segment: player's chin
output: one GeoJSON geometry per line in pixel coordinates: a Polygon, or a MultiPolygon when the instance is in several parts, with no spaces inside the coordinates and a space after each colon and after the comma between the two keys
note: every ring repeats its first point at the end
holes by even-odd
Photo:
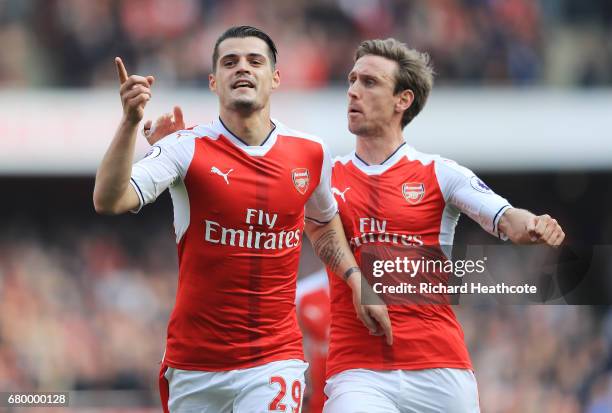
{"type": "Polygon", "coordinates": [[[255,97],[245,96],[236,97],[232,99],[231,104],[234,109],[243,111],[246,110],[254,110],[259,107],[258,103],[255,97]]]}
{"type": "Polygon", "coordinates": [[[357,121],[353,119],[349,116],[348,123],[348,127],[349,131],[353,134],[358,135],[362,133],[364,129],[363,123],[357,121]]]}

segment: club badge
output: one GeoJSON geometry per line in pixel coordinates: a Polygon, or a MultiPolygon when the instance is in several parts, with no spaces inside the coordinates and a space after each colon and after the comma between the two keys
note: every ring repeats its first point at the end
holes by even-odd
{"type": "Polygon", "coordinates": [[[297,168],[292,170],[292,180],[295,187],[298,192],[303,195],[307,192],[309,184],[309,173],[308,169],[304,168],[297,168]]]}
{"type": "Polygon", "coordinates": [[[425,186],[423,183],[415,182],[409,182],[402,185],[402,191],[403,195],[407,202],[413,205],[417,204],[423,199],[425,192],[425,186]]]}

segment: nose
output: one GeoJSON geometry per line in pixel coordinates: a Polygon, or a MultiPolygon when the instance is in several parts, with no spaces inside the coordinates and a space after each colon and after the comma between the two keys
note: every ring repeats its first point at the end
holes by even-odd
{"type": "Polygon", "coordinates": [[[347,92],[349,98],[352,99],[357,99],[358,97],[358,95],[357,90],[358,92],[357,86],[357,82],[352,82],[354,83],[350,84],[347,92]]]}
{"type": "Polygon", "coordinates": [[[236,69],[238,73],[250,73],[250,68],[248,62],[246,58],[240,58],[237,63],[236,65],[236,69]]]}

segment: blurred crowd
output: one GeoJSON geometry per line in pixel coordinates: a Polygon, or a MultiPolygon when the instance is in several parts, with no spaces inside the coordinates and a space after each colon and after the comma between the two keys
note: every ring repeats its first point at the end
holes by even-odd
{"type": "Polygon", "coordinates": [[[146,252],[139,256],[137,265],[133,260],[135,247],[128,247],[101,230],[94,234],[80,233],[74,228],[61,231],[62,240],[49,240],[34,231],[26,235],[19,235],[9,227],[0,241],[0,391],[139,390],[140,403],[147,405],[157,401],[157,377],[165,341],[165,329],[173,302],[177,277],[174,250],[164,237],[154,236],[142,246],[146,252]]]}
{"type": "Polygon", "coordinates": [[[431,54],[440,84],[501,85],[599,86],[612,84],[612,3],[606,0],[393,0],[172,0],[0,0],[0,88],[50,87],[86,87],[116,85],[113,56],[123,56],[130,72],[155,75],[162,86],[198,87],[206,85],[211,66],[211,53],[216,38],[230,25],[248,24],[260,27],[269,33],[277,43],[280,53],[279,62],[284,88],[315,88],[344,83],[352,58],[352,52],[362,39],[392,36],[431,54]]]}
{"type": "MultiPolygon", "coordinates": [[[[161,228],[157,221],[147,223],[140,221],[135,224],[120,223],[110,226],[91,223],[53,226],[47,232],[20,222],[6,223],[0,235],[0,387],[1,391],[54,390],[130,391],[139,395],[139,404],[153,408],[158,401],[157,376],[165,340],[165,328],[173,302],[177,282],[175,248],[170,228],[161,228]]],[[[579,412],[600,413],[612,411],[612,308],[580,306],[459,306],[456,310],[464,328],[479,384],[482,411],[490,413],[575,413],[579,412]]]]}

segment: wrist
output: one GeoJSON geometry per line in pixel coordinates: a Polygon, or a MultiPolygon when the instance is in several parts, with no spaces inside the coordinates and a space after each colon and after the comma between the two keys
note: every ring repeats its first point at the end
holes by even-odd
{"type": "Polygon", "coordinates": [[[142,119],[138,119],[134,117],[124,113],[121,122],[125,127],[132,128],[136,129],[138,126],[142,119]]]}
{"type": "Polygon", "coordinates": [[[345,282],[349,285],[350,288],[354,290],[356,287],[360,287],[361,273],[359,267],[351,267],[343,274],[343,278],[345,282]]]}

